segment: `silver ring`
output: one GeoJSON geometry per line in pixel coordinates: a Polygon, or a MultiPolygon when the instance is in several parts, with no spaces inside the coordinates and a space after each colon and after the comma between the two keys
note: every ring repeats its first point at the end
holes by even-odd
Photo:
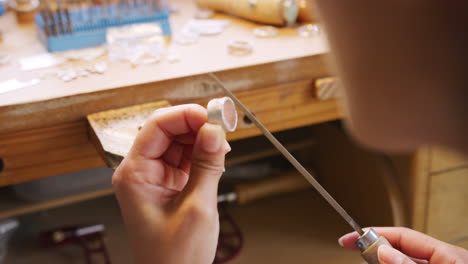
{"type": "Polygon", "coordinates": [[[272,26],[260,26],[262,27],[257,27],[253,29],[253,33],[256,37],[265,38],[271,37],[275,37],[279,34],[278,29],[272,26]]]}
{"type": "Polygon", "coordinates": [[[240,56],[244,56],[249,54],[252,53],[253,49],[253,48],[250,42],[242,40],[235,40],[237,41],[233,41],[228,44],[228,50],[230,54],[240,56]]]}
{"type": "Polygon", "coordinates": [[[233,101],[228,97],[219,98],[210,100],[207,106],[208,114],[208,122],[211,123],[221,125],[223,129],[227,132],[231,132],[235,131],[236,127],[237,127],[238,117],[235,105],[233,101]]]}

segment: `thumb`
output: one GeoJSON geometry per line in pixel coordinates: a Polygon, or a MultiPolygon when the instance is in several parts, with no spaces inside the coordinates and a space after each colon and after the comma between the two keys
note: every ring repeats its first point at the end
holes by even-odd
{"type": "Polygon", "coordinates": [[[378,248],[378,257],[379,263],[384,264],[417,264],[413,261],[408,257],[399,251],[393,248],[386,245],[383,245],[378,248]]]}
{"type": "Polygon", "coordinates": [[[224,170],[224,163],[226,151],[226,136],[224,130],[218,125],[206,123],[200,129],[193,147],[192,158],[189,180],[185,189],[186,195],[195,194],[210,200],[216,201],[219,180],[224,170]]]}

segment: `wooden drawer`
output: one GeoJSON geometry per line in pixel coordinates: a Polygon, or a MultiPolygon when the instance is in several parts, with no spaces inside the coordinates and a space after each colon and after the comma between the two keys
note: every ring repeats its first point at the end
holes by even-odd
{"type": "MultiPolygon", "coordinates": [[[[0,167],[0,186],[18,183],[85,169],[93,168],[104,165],[93,145],[88,138],[88,127],[86,121],[77,121],[77,122],[46,128],[8,134],[0,135],[0,158],[4,165],[0,167]]],[[[280,131],[338,119],[340,115],[334,100],[322,101],[316,100],[313,93],[313,80],[291,83],[237,93],[238,98],[272,131],[280,131]]],[[[236,140],[259,135],[260,131],[244,118],[243,114],[239,112],[239,125],[236,132],[228,134],[228,140],[236,140]]],[[[210,98],[199,100],[193,100],[179,103],[198,103],[205,106],[210,98]]]]}
{"type": "Polygon", "coordinates": [[[447,172],[430,177],[429,194],[426,228],[427,233],[437,238],[449,242],[459,240],[468,237],[468,226],[467,222],[468,216],[468,169],[461,169],[453,171],[447,172]]]}
{"type": "Polygon", "coordinates": [[[445,170],[459,167],[468,166],[468,157],[462,155],[446,149],[438,147],[431,147],[431,156],[430,173],[438,173],[445,170]]]}

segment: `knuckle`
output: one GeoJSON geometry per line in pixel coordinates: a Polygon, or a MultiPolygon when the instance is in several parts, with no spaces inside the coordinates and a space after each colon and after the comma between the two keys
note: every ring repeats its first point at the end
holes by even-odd
{"type": "Polygon", "coordinates": [[[211,206],[208,205],[201,202],[192,202],[187,208],[185,214],[186,212],[186,220],[193,223],[209,223],[216,219],[218,214],[217,210],[211,206]]]}
{"type": "Polygon", "coordinates": [[[205,158],[196,157],[192,157],[192,168],[193,168],[205,171],[207,173],[219,176],[224,172],[224,163],[218,161],[205,158]]]}
{"type": "Polygon", "coordinates": [[[135,173],[133,169],[133,167],[132,162],[127,160],[128,159],[124,159],[115,171],[112,177],[112,183],[113,187],[118,187],[130,181],[135,173]]]}
{"type": "Polygon", "coordinates": [[[186,106],[187,108],[185,109],[187,109],[198,111],[206,111],[206,109],[202,106],[198,104],[193,104],[194,103],[190,104],[187,104],[186,106]]]}
{"type": "Polygon", "coordinates": [[[407,257],[406,256],[402,262],[402,264],[417,264],[409,258],[407,257]]]}

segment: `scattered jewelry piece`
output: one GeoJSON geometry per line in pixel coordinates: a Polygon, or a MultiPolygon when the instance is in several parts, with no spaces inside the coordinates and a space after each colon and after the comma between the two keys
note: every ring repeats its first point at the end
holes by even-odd
{"type": "Polygon", "coordinates": [[[233,41],[228,44],[228,52],[233,55],[240,56],[244,56],[249,54],[252,53],[253,49],[253,47],[250,42],[242,40],[235,40],[237,41],[233,41]]]}
{"type": "Polygon", "coordinates": [[[214,16],[214,11],[210,9],[206,9],[202,8],[203,9],[199,9],[195,12],[195,16],[194,17],[198,19],[208,19],[214,16]]]}
{"type": "Polygon", "coordinates": [[[175,37],[174,39],[175,43],[176,43],[180,45],[186,46],[191,45],[197,42],[198,40],[198,35],[190,35],[182,34],[180,35],[175,37]]]}
{"type": "Polygon", "coordinates": [[[87,77],[92,73],[87,69],[80,69],[76,72],[78,72],[78,76],[83,77],[87,77]]]}
{"type": "Polygon", "coordinates": [[[69,82],[79,77],[75,69],[70,68],[61,71],[57,73],[57,77],[61,80],[67,82],[69,82]]]}
{"type": "Polygon", "coordinates": [[[8,64],[11,60],[11,56],[7,54],[3,54],[1,55],[0,56],[0,66],[3,65],[4,65],[8,64]]]}
{"type": "Polygon", "coordinates": [[[174,42],[180,45],[184,46],[191,45],[197,42],[200,36],[207,36],[220,34],[224,31],[226,27],[230,25],[230,21],[226,20],[218,19],[192,19],[183,26],[179,34],[175,34],[174,38],[174,42]]]}
{"type": "Polygon", "coordinates": [[[275,37],[279,34],[278,29],[272,26],[260,26],[262,27],[257,27],[253,29],[253,34],[257,37],[262,38],[266,38],[275,37]]]}
{"type": "Polygon", "coordinates": [[[49,53],[41,53],[43,54],[34,55],[32,56],[19,59],[21,70],[26,71],[40,69],[55,66],[61,64],[65,61],[63,58],[59,58],[49,53]]]}
{"type": "Polygon", "coordinates": [[[221,19],[192,19],[183,26],[182,30],[182,34],[188,35],[186,34],[207,35],[216,35],[222,33],[226,27],[230,25],[230,21],[221,19]]]}
{"type": "Polygon", "coordinates": [[[9,92],[15,90],[38,84],[41,81],[38,79],[33,79],[29,81],[25,82],[22,82],[15,79],[10,79],[12,80],[5,81],[0,83],[0,94],[9,92]]]}
{"type": "Polygon", "coordinates": [[[63,55],[66,59],[70,60],[83,61],[92,61],[100,57],[106,53],[106,50],[102,47],[95,47],[97,48],[92,48],[76,50],[71,50],[63,53],[63,55]]]}
{"type": "Polygon", "coordinates": [[[307,24],[300,26],[298,29],[298,35],[302,37],[309,37],[318,35],[321,33],[321,29],[319,25],[317,24],[307,24]]]}
{"type": "Polygon", "coordinates": [[[178,51],[171,47],[167,49],[167,58],[170,63],[175,63],[180,61],[180,55],[178,51]]]}
{"type": "Polygon", "coordinates": [[[93,73],[97,73],[102,74],[107,70],[107,63],[103,62],[99,62],[99,63],[94,64],[93,69],[94,70],[93,73]]]}
{"type": "Polygon", "coordinates": [[[139,64],[152,64],[159,63],[161,59],[161,57],[158,53],[157,57],[156,55],[150,56],[152,57],[148,57],[142,58],[139,62],[139,64]]]}
{"type": "Polygon", "coordinates": [[[136,24],[124,27],[120,27],[107,31],[108,59],[110,62],[119,61],[129,62],[134,68],[141,64],[149,64],[158,63],[166,47],[166,40],[158,23],[145,23],[141,24],[136,24]]]}
{"type": "Polygon", "coordinates": [[[227,132],[231,132],[235,131],[236,127],[237,127],[238,117],[235,105],[231,98],[227,97],[222,97],[224,98],[219,98],[210,100],[207,105],[208,117],[208,122],[221,125],[223,129],[227,132]]]}

